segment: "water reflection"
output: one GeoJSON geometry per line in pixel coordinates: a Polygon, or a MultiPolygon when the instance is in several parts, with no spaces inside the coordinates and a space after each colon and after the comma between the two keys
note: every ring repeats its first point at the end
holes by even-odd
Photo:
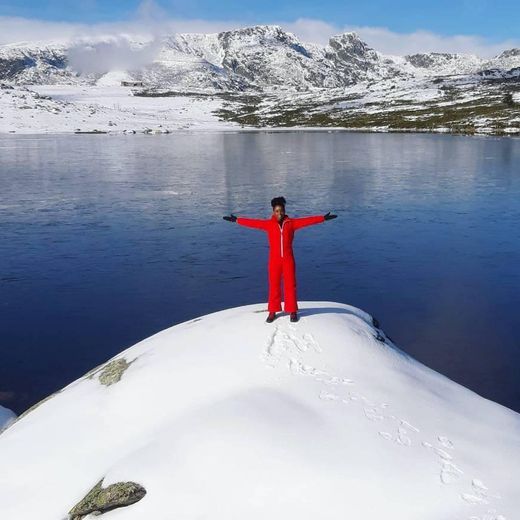
{"type": "Polygon", "coordinates": [[[178,134],[167,136],[111,136],[5,137],[0,139],[0,400],[19,411],[129,345],[169,325],[221,308],[266,300],[266,242],[263,234],[225,223],[220,217],[229,211],[252,216],[268,215],[270,198],[282,194],[289,200],[288,213],[298,215],[335,211],[341,215],[336,221],[302,231],[295,242],[300,299],[341,301],[357,305],[378,316],[386,331],[411,355],[487,397],[520,410],[520,389],[516,382],[520,352],[514,329],[520,307],[519,261],[520,181],[516,166],[520,157],[519,140],[422,135],[287,133],[178,134]]]}

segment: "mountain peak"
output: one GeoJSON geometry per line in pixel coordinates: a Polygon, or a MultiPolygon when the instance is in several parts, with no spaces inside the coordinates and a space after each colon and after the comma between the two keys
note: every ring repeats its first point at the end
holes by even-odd
{"type": "Polygon", "coordinates": [[[266,38],[284,39],[288,36],[295,38],[293,34],[286,32],[280,25],[254,25],[220,32],[218,36],[224,35],[238,37],[251,37],[258,36],[266,38]]]}
{"type": "Polygon", "coordinates": [[[520,48],[510,48],[512,49],[505,50],[496,57],[497,59],[512,58],[520,57],[520,48]]]}

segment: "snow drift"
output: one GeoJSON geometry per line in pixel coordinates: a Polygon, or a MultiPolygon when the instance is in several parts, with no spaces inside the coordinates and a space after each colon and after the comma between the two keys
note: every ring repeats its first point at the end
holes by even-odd
{"type": "Polygon", "coordinates": [[[102,480],[103,487],[130,482],[144,490],[135,503],[105,513],[103,517],[126,520],[209,519],[334,519],[338,518],[434,520],[513,520],[520,507],[518,484],[520,473],[520,415],[487,400],[418,363],[396,347],[369,315],[350,306],[329,302],[301,303],[301,321],[293,325],[283,316],[270,325],[264,323],[263,305],[257,304],[218,312],[169,328],[124,351],[27,413],[0,435],[0,517],[4,520],[55,520],[67,518],[70,510],[102,480]]]}

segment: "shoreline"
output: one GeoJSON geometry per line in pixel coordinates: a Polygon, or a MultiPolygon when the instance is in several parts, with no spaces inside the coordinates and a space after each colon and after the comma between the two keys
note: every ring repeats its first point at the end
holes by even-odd
{"type": "Polygon", "coordinates": [[[430,130],[412,129],[370,128],[326,127],[242,127],[234,128],[223,125],[223,128],[206,127],[196,128],[156,129],[152,129],[125,131],[106,130],[92,131],[17,131],[0,131],[0,136],[67,136],[71,135],[84,136],[130,136],[135,135],[162,136],[182,134],[234,133],[345,133],[368,134],[399,134],[446,135],[464,137],[509,138],[520,138],[520,132],[505,132],[497,133],[480,131],[470,132],[452,131],[448,129],[434,129],[430,130]]]}

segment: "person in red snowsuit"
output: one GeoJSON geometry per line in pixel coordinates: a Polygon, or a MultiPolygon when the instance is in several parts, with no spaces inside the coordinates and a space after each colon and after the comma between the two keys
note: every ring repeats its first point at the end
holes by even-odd
{"type": "Polygon", "coordinates": [[[283,278],[284,294],[284,311],[291,314],[291,321],[298,321],[297,313],[298,309],[296,291],[295,261],[292,246],[295,231],[311,225],[317,224],[338,217],[330,214],[295,218],[290,218],[285,212],[285,206],[286,202],[284,197],[278,197],[271,200],[273,211],[271,218],[267,219],[255,219],[236,216],[232,214],[223,218],[231,222],[235,222],[243,226],[262,230],[266,232],[269,240],[269,261],[268,266],[269,280],[268,315],[267,322],[274,321],[277,312],[282,310],[281,302],[282,298],[281,283],[283,278]]]}

